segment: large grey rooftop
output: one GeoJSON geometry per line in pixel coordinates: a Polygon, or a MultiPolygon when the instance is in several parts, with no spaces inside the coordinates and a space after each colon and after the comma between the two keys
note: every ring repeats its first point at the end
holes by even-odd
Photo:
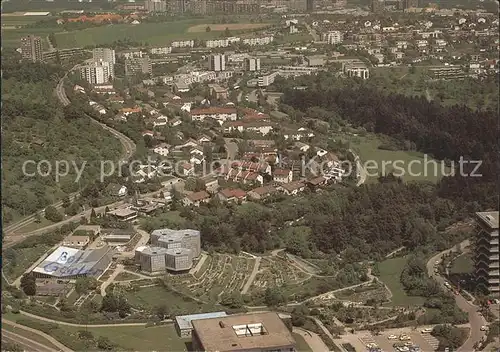
{"type": "Polygon", "coordinates": [[[490,211],[488,212],[478,212],[477,211],[476,216],[486,224],[492,229],[498,229],[499,227],[499,211],[490,211]]]}
{"type": "Polygon", "coordinates": [[[158,236],[158,241],[166,242],[179,241],[184,237],[188,236],[191,237],[200,237],[200,233],[198,230],[186,229],[181,230],[163,229],[154,230],[150,235],[154,237],[158,236]]]}

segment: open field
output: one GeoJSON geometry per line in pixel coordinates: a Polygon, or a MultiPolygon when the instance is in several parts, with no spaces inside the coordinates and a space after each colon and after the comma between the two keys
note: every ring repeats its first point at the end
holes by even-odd
{"type": "Polygon", "coordinates": [[[378,264],[378,266],[380,273],[379,279],[388,286],[393,295],[390,305],[402,306],[421,305],[425,302],[425,297],[412,296],[408,296],[404,290],[400,280],[401,273],[407,260],[405,256],[386,260],[378,264]]]}
{"type": "Polygon", "coordinates": [[[349,136],[343,135],[338,137],[350,141],[352,149],[357,152],[365,169],[368,174],[367,182],[375,182],[380,174],[387,174],[394,170],[395,176],[400,176],[406,181],[429,181],[436,182],[440,180],[442,176],[450,173],[450,168],[446,166],[442,163],[433,159],[428,155],[424,157],[424,153],[409,151],[396,151],[379,149],[379,146],[387,143],[371,133],[364,136],[349,136]]]}
{"type": "Polygon", "coordinates": [[[142,278],[134,274],[126,272],[120,272],[115,279],[115,281],[122,281],[137,280],[142,278]]]}
{"type": "Polygon", "coordinates": [[[175,292],[170,291],[161,286],[152,286],[138,289],[139,290],[126,290],[125,293],[128,301],[132,307],[139,309],[151,309],[158,306],[164,305],[177,314],[181,314],[205,312],[214,310],[214,306],[210,304],[206,305],[192,300],[175,292]]]}
{"type": "Polygon", "coordinates": [[[226,29],[233,30],[248,30],[264,28],[271,26],[273,24],[267,23],[242,23],[220,24],[210,24],[206,23],[204,24],[200,24],[193,26],[189,27],[187,30],[188,33],[197,33],[206,32],[206,27],[210,27],[211,31],[225,31],[226,29]]]}
{"type": "MultiPolygon", "coordinates": [[[[50,27],[46,28],[39,28],[33,29],[29,28],[13,29],[2,28],[1,32],[2,38],[2,44],[3,48],[9,48],[14,49],[20,47],[20,43],[21,37],[36,33],[39,36],[44,39],[46,39],[49,34],[58,30],[58,28],[50,27]]],[[[48,50],[48,41],[43,39],[42,41],[43,50],[48,50]]]]}
{"type": "Polygon", "coordinates": [[[29,331],[23,330],[25,329],[15,327],[6,323],[2,323],[2,330],[4,330],[9,331],[22,336],[31,340],[39,343],[49,347],[56,350],[59,349],[55,346],[49,341],[42,336],[38,334],[29,331]]]}
{"type": "MultiPolygon", "coordinates": [[[[173,324],[148,327],[143,326],[123,327],[118,327],[114,326],[94,328],[89,327],[86,330],[91,333],[96,338],[101,336],[106,337],[113,343],[119,346],[121,350],[125,349],[129,350],[144,351],[187,351],[187,344],[191,339],[182,339],[178,336],[173,324]]],[[[84,328],[59,325],[56,330],[62,330],[62,332],[78,341],[78,332],[86,329],[84,328]]],[[[14,322],[19,320],[30,321],[40,324],[49,324],[40,320],[24,316],[20,314],[15,314],[7,313],[4,317],[14,322]]],[[[57,333],[52,336],[57,338],[57,333]]],[[[75,349],[74,345],[69,347],[75,349]]]]}

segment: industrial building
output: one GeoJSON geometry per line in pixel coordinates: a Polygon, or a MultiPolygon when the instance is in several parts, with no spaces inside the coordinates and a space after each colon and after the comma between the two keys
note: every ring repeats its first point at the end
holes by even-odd
{"type": "Polygon", "coordinates": [[[21,38],[21,54],[23,59],[29,60],[33,62],[38,62],[43,60],[42,41],[41,37],[30,35],[21,38]]]}
{"type": "Polygon", "coordinates": [[[47,278],[71,280],[80,277],[93,277],[97,278],[101,276],[111,263],[114,251],[111,247],[105,246],[95,249],[82,250],[61,246],[56,249],[32,271],[36,278],[47,278]]]}
{"type": "Polygon", "coordinates": [[[192,322],[196,320],[203,319],[218,318],[227,316],[226,312],[220,311],[222,312],[215,312],[195,314],[190,315],[178,316],[175,317],[175,326],[178,333],[180,337],[185,338],[191,337],[193,328],[192,322]]]}
{"type": "Polygon", "coordinates": [[[264,312],[264,313],[242,314],[214,318],[193,320],[192,345],[194,351],[221,351],[228,352],[249,351],[262,352],[266,351],[287,352],[291,352],[296,351],[296,343],[290,331],[276,312],[264,312]]]}
{"type": "Polygon", "coordinates": [[[498,231],[499,211],[492,211],[490,212],[480,212],[476,213],[477,232],[475,243],[475,268],[476,286],[489,293],[497,293],[500,291],[499,258],[499,236],[498,231]]]}

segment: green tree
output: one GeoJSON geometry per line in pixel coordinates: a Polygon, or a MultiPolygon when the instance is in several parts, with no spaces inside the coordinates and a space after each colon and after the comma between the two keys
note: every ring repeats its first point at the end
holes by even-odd
{"type": "Polygon", "coordinates": [[[21,288],[26,295],[30,296],[34,296],[36,293],[36,280],[33,274],[29,273],[22,276],[20,283],[21,288]]]}
{"type": "Polygon", "coordinates": [[[97,341],[97,347],[102,350],[114,350],[112,349],[116,346],[109,340],[109,338],[102,336],[100,336],[97,341]]]}
{"type": "Polygon", "coordinates": [[[63,215],[53,206],[49,206],[45,208],[45,218],[53,222],[59,222],[63,220],[63,215]]]}
{"type": "Polygon", "coordinates": [[[206,33],[211,32],[211,27],[209,26],[208,25],[205,29],[205,31],[208,32],[206,33]]]}

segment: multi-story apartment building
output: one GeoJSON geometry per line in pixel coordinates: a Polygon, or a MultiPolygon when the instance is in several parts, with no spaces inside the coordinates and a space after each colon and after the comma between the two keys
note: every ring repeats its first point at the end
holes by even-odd
{"type": "Polygon", "coordinates": [[[171,47],[174,48],[194,47],[194,40],[186,40],[184,41],[174,41],[171,43],[171,47]]]}
{"type": "Polygon", "coordinates": [[[80,70],[81,78],[85,80],[91,84],[102,84],[108,82],[114,78],[114,66],[111,62],[94,62],[87,65],[81,67],[80,70]]]}
{"type": "Polygon", "coordinates": [[[271,43],[274,41],[274,37],[272,36],[266,36],[268,37],[255,38],[251,38],[243,39],[243,44],[253,46],[262,45],[266,45],[271,43]]]}
{"type": "Polygon", "coordinates": [[[172,51],[172,47],[155,47],[149,49],[149,53],[153,55],[166,55],[171,53],[172,51]]]}
{"type": "Polygon", "coordinates": [[[246,71],[252,71],[250,72],[260,71],[260,58],[246,58],[244,61],[244,66],[246,71]]]}
{"type": "Polygon", "coordinates": [[[266,75],[260,76],[258,79],[258,86],[261,87],[266,87],[274,83],[275,79],[279,74],[279,72],[277,71],[266,75]]]}
{"type": "Polygon", "coordinates": [[[131,58],[126,60],[125,63],[125,72],[126,76],[132,76],[139,73],[146,74],[151,74],[152,72],[152,64],[150,59],[149,56],[144,56],[141,58],[131,58]]]}
{"type": "Polygon", "coordinates": [[[489,293],[498,293],[500,291],[499,258],[499,235],[498,231],[499,211],[493,211],[491,212],[480,212],[476,213],[476,219],[478,232],[475,239],[475,268],[476,286],[489,293]]]}
{"type": "Polygon", "coordinates": [[[328,32],[323,34],[323,41],[327,42],[327,44],[332,44],[334,45],[339,44],[343,42],[343,34],[339,31],[330,31],[328,32]]]}
{"type": "Polygon", "coordinates": [[[37,36],[29,35],[21,38],[21,50],[22,58],[28,60],[35,62],[42,61],[43,57],[42,44],[42,39],[37,36]]]}
{"type": "Polygon", "coordinates": [[[210,55],[208,58],[208,62],[209,70],[218,72],[219,71],[225,71],[225,66],[226,62],[225,55],[221,54],[216,54],[218,55],[210,55]]]}
{"type": "Polygon", "coordinates": [[[224,0],[208,0],[207,3],[206,10],[207,14],[215,14],[219,13],[230,14],[242,14],[259,13],[260,9],[260,5],[258,1],[252,0],[238,0],[234,1],[224,0]]]}
{"type": "Polygon", "coordinates": [[[93,55],[93,61],[98,62],[108,62],[112,64],[116,63],[115,51],[114,49],[106,48],[95,48],[92,53],[93,55]]]}
{"type": "Polygon", "coordinates": [[[166,12],[167,10],[167,4],[166,0],[146,0],[144,3],[144,7],[146,11],[151,13],[158,12],[166,12]]]}

